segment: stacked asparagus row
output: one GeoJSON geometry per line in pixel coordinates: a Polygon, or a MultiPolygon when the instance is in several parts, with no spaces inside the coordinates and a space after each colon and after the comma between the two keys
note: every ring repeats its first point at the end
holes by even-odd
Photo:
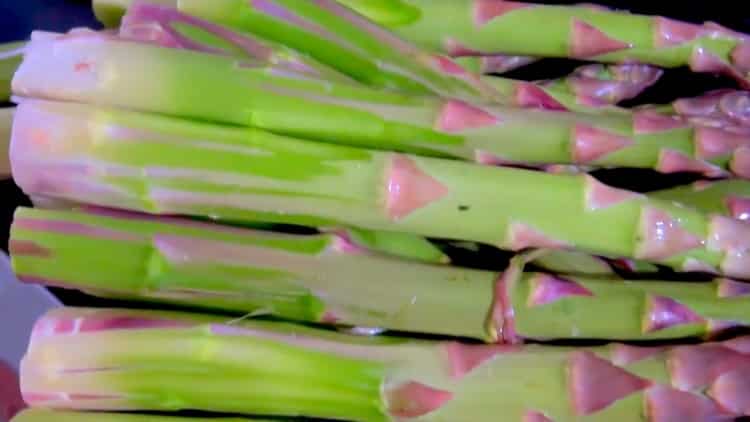
{"type": "Polygon", "coordinates": [[[731,327],[750,325],[750,285],[720,278],[713,283],[664,283],[645,281],[623,283],[616,277],[561,276],[524,270],[522,256],[504,274],[409,261],[364,250],[335,235],[294,236],[235,229],[219,230],[211,225],[125,214],[88,214],[22,209],[17,212],[10,243],[18,278],[53,285],[77,288],[97,295],[179,303],[256,315],[265,314],[292,320],[464,337],[494,342],[501,340],[514,343],[524,338],[539,339],[592,338],[629,340],[702,336],[731,327]],[[604,322],[594,317],[605,308],[613,320],[604,322]],[[114,254],[94,258],[96,249],[107,248],[114,254]]]}
{"type": "Polygon", "coordinates": [[[364,338],[273,322],[247,321],[226,322],[220,318],[160,312],[101,309],[62,309],[43,316],[35,328],[23,367],[23,386],[28,401],[34,406],[70,409],[133,409],[172,410],[186,408],[264,415],[288,414],[357,421],[413,420],[430,421],[494,421],[500,413],[509,420],[610,420],[689,421],[726,420],[748,413],[748,337],[719,343],[668,347],[638,347],[618,344],[585,348],[539,346],[469,345],[453,342],[418,341],[392,337],[364,338]],[[199,379],[204,388],[197,391],[194,381],[199,379]]]}
{"type": "MultiPolygon", "coordinates": [[[[696,25],[665,18],[639,15],[607,10],[599,5],[555,6],[499,0],[337,0],[388,27],[400,36],[437,51],[443,51],[449,54],[474,56],[500,54],[521,55],[544,57],[564,57],[605,62],[639,61],[665,67],[689,66],[695,72],[721,72],[733,77],[745,87],[750,83],[750,37],[712,23],[696,25]]],[[[229,8],[232,0],[224,0],[221,5],[229,8]]]]}
{"type": "Polygon", "coordinates": [[[38,206],[16,211],[10,242],[14,271],[26,282],[78,290],[102,298],[143,302],[147,307],[178,306],[185,311],[65,308],[40,318],[21,368],[22,393],[31,407],[14,421],[181,422],[179,417],[77,411],[175,411],[187,409],[262,417],[307,417],[359,421],[490,421],[498,417],[529,422],[584,420],[706,421],[750,416],[750,344],[747,337],[714,341],[750,326],[750,183],[750,105],[744,91],[720,91],[667,104],[624,109],[615,104],[638,95],[662,75],[657,66],[691,65],[697,70],[728,72],[747,80],[746,36],[713,26],[701,27],[598,9],[534,6],[504,1],[420,0],[339,1],[245,0],[96,0],[96,14],[117,32],[34,33],[12,82],[16,100],[10,149],[13,178],[38,206]],[[575,57],[607,62],[636,59],[646,64],[590,65],[561,80],[529,82],[479,75],[480,65],[500,58],[455,61],[440,54],[443,48],[456,55],[500,53],[575,57]],[[655,192],[635,192],[606,185],[584,171],[612,166],[692,173],[714,179],[655,192]],[[517,255],[478,269],[451,263],[449,244],[464,243],[502,248],[517,255]],[[550,340],[647,341],[650,345],[556,346],[550,340]],[[525,49],[508,49],[507,37],[531,29],[540,33],[525,49]],[[550,20],[546,34],[532,25],[541,16],[550,20]],[[708,274],[710,281],[696,282],[684,271],[708,274]],[[663,266],[677,272],[662,280],[663,266]],[[661,346],[664,339],[686,345],[661,346]],[[614,38],[628,44],[614,50],[614,38]],[[427,334],[433,341],[407,338],[427,334]],[[553,172],[573,166],[576,173],[553,172]]]}

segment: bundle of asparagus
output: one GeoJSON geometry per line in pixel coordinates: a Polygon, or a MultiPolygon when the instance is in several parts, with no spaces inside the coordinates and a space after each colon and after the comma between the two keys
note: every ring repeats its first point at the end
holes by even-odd
{"type": "Polygon", "coordinates": [[[701,26],[589,7],[542,6],[496,0],[314,0],[96,0],[93,7],[108,31],[36,32],[22,48],[23,60],[14,73],[10,160],[13,177],[37,207],[17,209],[9,241],[13,265],[19,279],[155,309],[62,308],[39,319],[21,369],[21,391],[30,407],[14,421],[181,422],[182,415],[85,412],[189,410],[239,415],[251,418],[306,417],[359,421],[490,421],[498,416],[530,422],[581,420],[717,421],[750,415],[750,342],[733,334],[750,326],[750,95],[746,91],[720,90],[672,102],[623,109],[618,102],[636,97],[660,78],[664,67],[690,65],[695,71],[726,72],[746,84],[750,67],[748,37],[713,24],[701,26]],[[570,57],[608,63],[587,65],[562,79],[530,82],[479,74],[499,64],[533,60],[511,55],[570,57]],[[587,171],[612,168],[638,168],[703,177],[694,183],[651,192],[627,190],[605,184],[587,171]],[[507,251],[476,268],[455,255],[455,246],[507,251]],[[522,36],[530,40],[525,47],[508,41],[522,36]]]}

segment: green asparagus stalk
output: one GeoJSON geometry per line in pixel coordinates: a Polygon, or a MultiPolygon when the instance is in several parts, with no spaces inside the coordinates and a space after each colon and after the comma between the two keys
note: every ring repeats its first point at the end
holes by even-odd
{"type": "Polygon", "coordinates": [[[728,169],[741,176],[750,177],[750,150],[746,136],[713,128],[685,126],[682,122],[653,113],[626,116],[579,114],[490,106],[482,108],[456,99],[411,96],[313,79],[284,70],[279,76],[272,65],[187,51],[88,36],[78,36],[32,43],[14,80],[14,91],[20,95],[113,105],[198,119],[250,126],[298,137],[350,145],[480,161],[485,164],[515,163],[534,164],[563,163],[655,168],[662,172],[695,171],[713,176],[724,175],[728,169]],[[55,69],[53,77],[48,70],[55,69]]]}
{"type": "Polygon", "coordinates": [[[740,220],[750,220],[750,183],[742,180],[725,180],[712,182],[700,181],[691,185],[648,193],[650,196],[664,200],[679,202],[707,213],[712,213],[728,215],[740,220]]]}
{"type": "Polygon", "coordinates": [[[580,67],[567,77],[542,83],[545,88],[569,93],[574,96],[579,104],[586,104],[597,107],[605,105],[616,104],[622,101],[634,98],[658,81],[663,73],[660,69],[649,65],[637,64],[605,65],[593,64],[580,67]]]}
{"type": "Polygon", "coordinates": [[[451,260],[442,250],[429,240],[423,237],[409,233],[393,232],[377,230],[371,230],[349,227],[351,228],[322,230],[326,232],[332,232],[358,247],[379,253],[383,253],[403,258],[417,260],[426,262],[448,264],[451,260]]]}
{"type": "Polygon", "coordinates": [[[611,11],[599,7],[547,5],[498,0],[339,0],[343,4],[372,16],[377,16],[372,11],[377,8],[402,18],[398,20],[378,20],[384,25],[403,38],[434,51],[465,55],[484,55],[503,54],[545,57],[564,57],[603,62],[640,62],[665,67],[689,66],[695,72],[723,73],[735,78],[746,88],[750,83],[750,37],[712,23],[701,25],[690,24],[666,18],[611,11]]]}
{"type": "Polygon", "coordinates": [[[90,214],[29,209],[19,209],[16,214],[12,258],[14,270],[20,279],[88,291],[96,295],[182,304],[254,315],[269,315],[292,320],[458,336],[497,341],[497,335],[487,327],[487,314],[491,311],[496,273],[422,263],[371,253],[336,235],[293,235],[229,228],[201,223],[111,212],[90,214]],[[112,253],[95,258],[96,251],[110,246],[112,253]],[[80,266],[87,261],[86,270],[80,266]]]}
{"type": "Polygon", "coordinates": [[[38,321],[22,366],[22,388],[27,401],[35,406],[62,409],[204,410],[263,415],[295,415],[354,421],[496,421],[499,414],[507,421],[571,421],[580,420],[639,421],[691,421],[726,420],[750,413],[747,403],[750,389],[747,384],[750,348],[747,337],[723,342],[667,347],[640,347],[617,344],[596,347],[504,346],[422,341],[383,337],[363,338],[271,322],[245,321],[227,322],[217,317],[148,311],[65,308],[47,313],[38,321]]]}
{"type": "MultiPolygon", "coordinates": [[[[303,55],[283,47],[260,40],[246,33],[242,33],[181,12],[173,8],[146,3],[131,4],[120,26],[120,35],[126,38],[158,44],[163,46],[188,49],[243,58],[248,56],[262,62],[291,67],[297,72],[302,71],[306,76],[346,82],[352,81],[342,74],[303,55]]],[[[591,65],[580,68],[572,75],[561,80],[534,84],[527,82],[495,77],[485,77],[484,81],[495,88],[501,103],[515,106],[577,111],[590,113],[612,112],[629,113],[625,110],[606,106],[634,96],[655,82],[662,73],[659,69],[647,65],[626,64],[609,66],[591,65]]],[[[698,123],[716,125],[714,121],[707,121],[705,117],[698,123]]],[[[685,109],[678,101],[674,108],[685,109]]]]}
{"type": "Polygon", "coordinates": [[[662,113],[682,116],[687,120],[695,124],[712,126],[733,131],[739,133],[750,133],[750,93],[743,91],[722,89],[708,92],[703,95],[692,98],[682,98],[670,104],[659,106],[646,105],[638,108],[640,110],[648,110],[662,113]]]}
{"type": "MultiPolygon", "coordinates": [[[[503,103],[519,107],[571,111],[583,113],[604,113],[633,114],[632,110],[612,106],[619,102],[636,96],[657,81],[662,71],[652,66],[632,64],[616,65],[600,65],[596,64],[580,67],[572,74],[564,78],[548,81],[529,82],[494,76],[483,76],[482,80],[493,86],[503,99],[503,103]]],[[[664,106],[644,107],[641,110],[664,112],[664,106]]],[[[708,119],[706,123],[713,123],[708,119]]]]}
{"type": "MultiPolygon", "coordinates": [[[[242,33],[181,12],[173,8],[146,3],[136,3],[129,6],[128,11],[121,21],[120,34],[124,38],[147,42],[174,48],[181,48],[244,58],[248,56],[268,63],[287,64],[294,69],[310,70],[310,76],[338,80],[346,77],[330,68],[283,47],[262,41],[246,33],[242,33]]],[[[640,65],[624,65],[601,69],[596,64],[580,70],[564,81],[552,82],[553,88],[552,93],[545,87],[538,87],[527,82],[495,77],[485,78],[485,82],[495,88],[501,96],[502,104],[558,109],[579,109],[587,112],[592,105],[600,106],[606,102],[615,102],[635,94],[652,83],[659,71],[651,67],[640,65]]]]}
{"type": "Polygon", "coordinates": [[[9,177],[11,169],[9,159],[8,151],[10,142],[12,123],[15,108],[0,108],[0,151],[4,151],[0,156],[0,180],[4,179],[9,177]]]}
{"type": "Polygon", "coordinates": [[[13,268],[20,280],[82,290],[101,296],[162,302],[255,315],[268,315],[291,320],[473,338],[489,342],[571,338],[627,340],[665,339],[713,335],[729,327],[750,326],[750,285],[722,278],[710,283],[642,281],[623,281],[615,276],[555,276],[542,272],[523,271],[528,256],[520,256],[502,273],[428,264],[369,253],[334,235],[291,235],[236,229],[178,220],[109,212],[96,214],[20,209],[13,224],[10,245],[13,268]],[[612,319],[604,321],[597,317],[605,308],[612,319]],[[96,254],[103,249],[112,253],[96,254]]]}
{"type": "Polygon", "coordinates": [[[246,33],[242,33],[180,12],[172,7],[146,2],[137,2],[130,6],[128,14],[123,17],[119,32],[119,36],[125,39],[151,43],[167,47],[186,49],[240,58],[248,57],[257,61],[289,70],[306,77],[351,84],[356,83],[353,79],[305,55],[280,45],[263,40],[246,33]]]}
{"type": "Polygon", "coordinates": [[[0,103],[8,100],[11,92],[11,82],[13,74],[22,60],[22,56],[25,44],[26,43],[20,41],[16,42],[0,44],[0,103]]]}
{"type": "MultiPolygon", "coordinates": [[[[256,0],[250,3],[243,0],[199,1],[171,1],[174,7],[192,16],[207,19],[215,23],[245,31],[262,38],[297,50],[363,83],[378,88],[389,88],[422,95],[436,93],[469,101],[499,101],[494,90],[477,76],[469,73],[446,57],[426,52],[394,36],[385,30],[330,0],[315,2],[305,2],[282,0],[256,0]]],[[[105,7],[111,2],[105,1],[101,7],[105,7]]]]}
{"type": "Polygon", "coordinates": [[[328,227],[351,227],[409,233],[436,238],[474,241],[512,250],[543,247],[568,249],[573,247],[597,255],[640,259],[688,270],[699,268],[738,278],[749,277],[750,224],[724,216],[711,216],[681,205],[606,186],[587,175],[560,175],[509,168],[478,166],[462,162],[368,150],[294,139],[249,128],[229,127],[96,106],[26,100],[17,107],[11,144],[11,160],[15,180],[29,195],[40,195],[96,205],[162,214],[178,214],[211,217],[227,221],[264,221],[328,227]]]}
{"type": "Polygon", "coordinates": [[[63,411],[58,411],[47,409],[28,409],[15,417],[11,422],[48,422],[52,421],[61,422],[252,422],[270,422],[270,420],[253,418],[252,419],[238,418],[232,418],[188,417],[181,417],[154,415],[125,413],[85,412],[63,411]]]}

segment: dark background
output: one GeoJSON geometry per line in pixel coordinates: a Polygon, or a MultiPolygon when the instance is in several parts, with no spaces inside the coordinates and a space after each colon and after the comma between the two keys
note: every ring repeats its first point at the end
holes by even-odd
{"type": "MultiPolygon", "coordinates": [[[[0,42],[27,39],[33,29],[62,31],[79,26],[99,27],[91,11],[90,2],[85,0],[0,0],[0,42]]],[[[592,2],[637,13],[665,15],[674,18],[694,22],[712,21],[742,32],[750,33],[750,12],[743,11],[742,0],[687,1],[673,2],[658,0],[647,2],[604,0],[597,0],[592,2]]],[[[735,86],[734,82],[721,77],[702,74],[694,74],[685,69],[669,70],[657,84],[639,97],[637,103],[665,103],[679,97],[694,96],[711,89],[735,86]]],[[[607,183],[639,190],[651,190],[691,181],[693,176],[683,175],[673,175],[667,176],[639,170],[598,171],[595,175],[607,183]]],[[[14,209],[20,205],[29,205],[28,200],[11,181],[0,181],[0,249],[7,250],[8,230],[14,209]]],[[[559,77],[581,64],[564,60],[546,60],[506,75],[515,78],[531,80],[559,77]]],[[[573,4],[581,1],[535,1],[539,3],[560,4],[573,4]]]]}

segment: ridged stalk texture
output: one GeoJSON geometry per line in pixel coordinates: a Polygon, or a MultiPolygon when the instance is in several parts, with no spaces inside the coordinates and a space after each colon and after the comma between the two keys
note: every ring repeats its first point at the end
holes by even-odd
{"type": "Polygon", "coordinates": [[[371,253],[349,243],[347,239],[332,235],[291,235],[229,228],[203,223],[112,212],[81,213],[20,209],[13,224],[10,245],[14,270],[21,280],[55,286],[79,289],[103,296],[180,304],[252,315],[270,315],[291,320],[473,338],[491,342],[518,342],[524,339],[595,339],[638,340],[695,337],[705,337],[737,326],[750,326],[750,284],[720,278],[711,283],[691,283],[648,281],[623,281],[614,275],[562,276],[523,270],[526,257],[518,258],[502,273],[422,263],[371,253]],[[605,309],[608,318],[597,318],[605,309]]]}
{"type": "Polygon", "coordinates": [[[118,106],[185,117],[254,127],[298,137],[350,145],[472,160],[486,164],[521,163],[526,165],[575,163],[597,166],[647,167],[668,173],[690,171],[717,177],[730,172],[750,178],[750,145],[746,135],[709,127],[693,127],[680,120],[650,112],[625,116],[581,114],[491,106],[477,106],[455,99],[406,95],[314,79],[250,59],[244,60],[90,36],[67,37],[33,43],[14,79],[14,92],[20,95],[118,106]]]}
{"type": "Polygon", "coordinates": [[[31,405],[55,408],[161,410],[194,409],[262,415],[310,416],[353,421],[496,421],[499,414],[507,421],[543,421],[606,420],[615,422],[729,420],[737,416],[750,414],[748,375],[750,368],[750,344],[747,337],[725,342],[667,347],[640,347],[615,344],[597,347],[576,347],[471,345],[454,342],[418,341],[384,337],[364,338],[314,330],[299,326],[253,321],[233,321],[209,316],[108,309],[67,309],[52,311],[38,321],[22,366],[22,390],[31,405]]]}

